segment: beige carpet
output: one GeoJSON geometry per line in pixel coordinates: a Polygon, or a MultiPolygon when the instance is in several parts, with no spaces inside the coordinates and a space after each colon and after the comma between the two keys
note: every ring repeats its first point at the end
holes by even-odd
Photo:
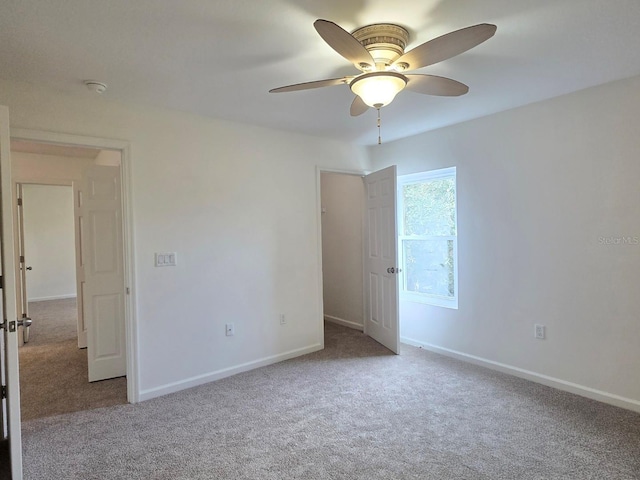
{"type": "Polygon", "coordinates": [[[135,405],[130,404],[29,421],[23,425],[25,479],[132,480],[176,480],[237,479],[275,480],[306,479],[423,479],[514,480],[527,479],[628,480],[640,478],[640,415],[404,345],[400,356],[393,355],[362,333],[333,325],[326,326],[326,350],[135,405]]]}
{"type": "Polygon", "coordinates": [[[126,403],[126,377],[92,383],[88,383],[87,350],[77,348],[76,319],[76,299],[65,299],[29,303],[29,314],[33,321],[30,332],[30,340],[19,351],[21,403],[22,422],[37,418],[126,403]]]}

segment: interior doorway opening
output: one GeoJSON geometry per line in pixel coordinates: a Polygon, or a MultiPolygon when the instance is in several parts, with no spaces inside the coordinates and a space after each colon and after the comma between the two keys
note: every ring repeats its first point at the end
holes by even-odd
{"type": "Polygon", "coordinates": [[[319,223],[322,265],[323,319],[323,330],[326,322],[360,330],[396,354],[400,353],[399,294],[397,241],[397,168],[393,165],[384,169],[367,174],[318,170],[318,189],[319,223]]]}
{"type": "Polygon", "coordinates": [[[324,171],[320,171],[321,228],[322,232],[322,263],[323,303],[324,321],[363,331],[365,309],[363,271],[364,245],[364,207],[365,189],[362,174],[324,171]]]}
{"type": "MultiPolygon", "coordinates": [[[[76,297],[75,237],[73,188],[69,185],[55,185],[28,183],[17,183],[17,218],[16,227],[18,255],[18,264],[20,281],[18,297],[18,302],[22,308],[23,318],[29,317],[29,303],[72,298],[76,297]]],[[[28,343],[31,328],[23,327],[23,342],[28,343]]]]}
{"type": "MultiPolygon", "coordinates": [[[[33,321],[29,328],[22,331],[19,353],[22,420],[107,406],[127,402],[127,388],[126,369],[116,378],[89,384],[89,366],[85,304],[83,253],[87,248],[82,237],[82,212],[80,201],[86,173],[97,166],[114,169],[120,174],[122,152],[118,151],[16,140],[12,142],[12,178],[15,189],[16,243],[21,251],[17,260],[18,296],[19,315],[33,321]]],[[[121,328],[124,333],[124,311],[121,328]]],[[[124,340],[120,345],[126,349],[124,340]]]]}

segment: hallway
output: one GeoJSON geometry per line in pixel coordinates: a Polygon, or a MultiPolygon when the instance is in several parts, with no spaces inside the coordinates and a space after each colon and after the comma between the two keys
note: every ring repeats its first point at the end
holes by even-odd
{"type": "Polygon", "coordinates": [[[29,342],[20,348],[20,380],[22,421],[61,414],[127,403],[126,377],[90,383],[87,377],[87,350],[77,348],[76,317],[76,298],[33,302],[29,303],[30,315],[33,320],[29,342]]]}

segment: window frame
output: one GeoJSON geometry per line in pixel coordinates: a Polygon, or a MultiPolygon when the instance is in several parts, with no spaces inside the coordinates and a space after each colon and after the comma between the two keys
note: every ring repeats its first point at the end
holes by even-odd
{"type": "Polygon", "coordinates": [[[458,309],[458,251],[457,238],[458,234],[457,189],[457,172],[455,166],[446,168],[398,176],[397,181],[398,256],[398,264],[401,268],[401,274],[399,278],[399,285],[400,299],[412,302],[454,309],[458,309]],[[456,235],[404,235],[404,194],[403,187],[407,185],[416,184],[453,176],[455,188],[455,227],[456,235]],[[453,240],[453,271],[454,297],[449,297],[438,295],[406,291],[406,280],[407,270],[404,257],[404,241],[411,240],[453,240]]]}

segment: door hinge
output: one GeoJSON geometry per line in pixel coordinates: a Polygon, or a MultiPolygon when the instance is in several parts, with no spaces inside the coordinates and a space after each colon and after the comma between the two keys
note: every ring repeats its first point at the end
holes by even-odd
{"type": "Polygon", "coordinates": [[[2,385],[1,392],[1,398],[3,399],[7,398],[7,387],[4,385],[2,385]]]}
{"type": "Polygon", "coordinates": [[[18,206],[22,206],[23,202],[22,198],[18,198],[17,200],[17,204],[18,206]]]}
{"type": "Polygon", "coordinates": [[[0,289],[4,288],[3,287],[3,276],[0,276],[0,289]]]}
{"type": "Polygon", "coordinates": [[[19,260],[20,263],[24,263],[25,261],[25,257],[22,255],[20,255],[19,260]]]}

